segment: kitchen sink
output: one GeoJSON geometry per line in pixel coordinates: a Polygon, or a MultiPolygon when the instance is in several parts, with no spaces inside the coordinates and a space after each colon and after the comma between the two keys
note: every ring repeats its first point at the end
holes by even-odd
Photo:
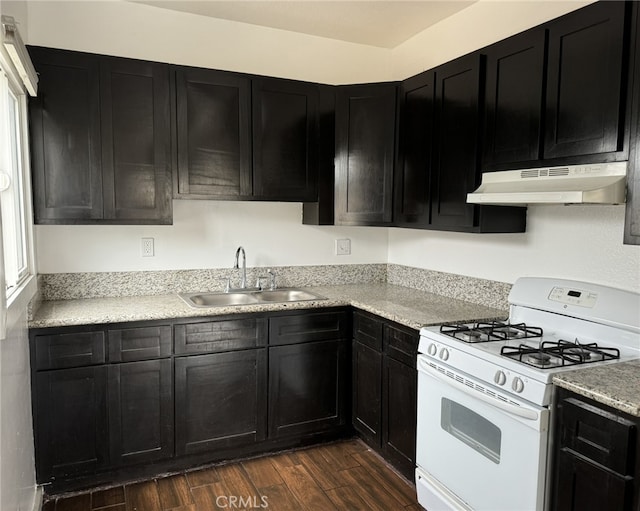
{"type": "Polygon", "coordinates": [[[325,300],[326,298],[303,289],[295,288],[281,288],[273,290],[260,290],[204,293],[178,293],[179,297],[183,299],[189,306],[196,308],[219,307],[246,305],[253,305],[271,303],[280,303],[304,301],[319,300],[325,300]]]}

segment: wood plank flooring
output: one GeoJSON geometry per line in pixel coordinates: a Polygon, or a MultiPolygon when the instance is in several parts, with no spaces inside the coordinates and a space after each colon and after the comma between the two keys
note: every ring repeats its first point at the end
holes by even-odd
{"type": "Polygon", "coordinates": [[[227,511],[264,509],[274,511],[418,511],[422,509],[417,502],[414,487],[396,473],[360,440],[351,440],[222,465],[163,478],[129,484],[47,501],[42,511],[227,511]]]}

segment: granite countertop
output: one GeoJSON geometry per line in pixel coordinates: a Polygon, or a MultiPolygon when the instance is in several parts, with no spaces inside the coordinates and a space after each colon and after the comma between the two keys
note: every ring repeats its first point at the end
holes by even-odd
{"type": "Polygon", "coordinates": [[[317,308],[350,305],[412,328],[445,323],[495,319],[505,319],[508,315],[507,311],[400,286],[385,284],[355,284],[351,285],[307,287],[310,291],[327,298],[322,300],[289,303],[203,308],[191,308],[177,294],[163,295],[43,301],[29,324],[30,328],[52,327],[192,317],[214,316],[228,314],[317,308]]]}
{"type": "Polygon", "coordinates": [[[640,417],[640,359],[625,362],[569,371],[554,376],[553,383],[558,386],[592,399],[598,402],[634,416],[640,417]]]}

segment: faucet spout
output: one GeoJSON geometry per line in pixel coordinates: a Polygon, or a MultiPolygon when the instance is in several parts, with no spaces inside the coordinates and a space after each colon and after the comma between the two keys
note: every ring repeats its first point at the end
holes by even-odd
{"type": "Polygon", "coordinates": [[[247,288],[246,281],[246,256],[244,248],[240,245],[236,251],[234,269],[239,269],[239,257],[242,253],[241,281],[240,288],[247,288]]]}

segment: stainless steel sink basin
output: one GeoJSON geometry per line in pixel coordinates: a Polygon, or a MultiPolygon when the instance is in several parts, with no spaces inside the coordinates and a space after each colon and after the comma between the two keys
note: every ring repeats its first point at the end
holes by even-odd
{"type": "Polygon", "coordinates": [[[220,292],[210,293],[179,293],[179,296],[190,306],[196,308],[219,307],[273,303],[296,302],[300,301],[321,300],[327,299],[321,296],[299,288],[281,288],[274,290],[229,292],[229,293],[220,292]]]}
{"type": "Polygon", "coordinates": [[[317,295],[301,289],[285,289],[267,290],[254,293],[255,295],[260,301],[267,302],[285,302],[304,301],[315,300],[324,298],[317,295]]]}

